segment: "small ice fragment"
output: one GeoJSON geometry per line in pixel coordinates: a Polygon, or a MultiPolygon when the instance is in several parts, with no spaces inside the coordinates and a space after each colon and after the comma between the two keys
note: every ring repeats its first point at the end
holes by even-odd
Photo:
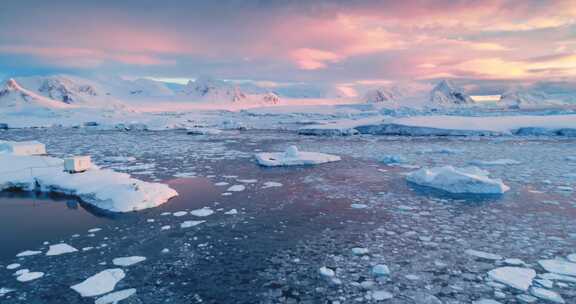
{"type": "Polygon", "coordinates": [[[146,260],[146,257],[140,256],[132,256],[128,257],[122,257],[113,259],[113,264],[117,266],[122,266],[124,267],[133,265],[141,262],[146,260]]]}
{"type": "Polygon", "coordinates": [[[193,227],[195,226],[203,223],[207,221],[195,221],[191,220],[189,221],[185,221],[180,224],[181,228],[188,228],[193,227]]]}
{"type": "Polygon", "coordinates": [[[211,208],[207,207],[203,207],[203,208],[190,211],[190,214],[194,216],[201,217],[206,217],[212,215],[214,212],[211,208]]]}
{"type": "Polygon", "coordinates": [[[77,252],[78,250],[75,248],[65,243],[61,243],[59,244],[51,245],[49,248],[48,253],[47,251],[46,256],[55,256],[64,254],[69,253],[77,252]]]}
{"type": "Polygon", "coordinates": [[[230,187],[225,191],[230,192],[240,192],[245,190],[247,188],[243,185],[234,185],[230,187]]]}
{"type": "Polygon", "coordinates": [[[110,293],[97,299],[94,304],[115,304],[123,300],[128,298],[136,293],[136,289],[134,288],[130,288],[132,289],[126,289],[110,293]]]}
{"type": "Polygon", "coordinates": [[[44,273],[42,272],[25,272],[17,277],[16,279],[21,282],[26,282],[38,279],[44,276],[44,273]]]}

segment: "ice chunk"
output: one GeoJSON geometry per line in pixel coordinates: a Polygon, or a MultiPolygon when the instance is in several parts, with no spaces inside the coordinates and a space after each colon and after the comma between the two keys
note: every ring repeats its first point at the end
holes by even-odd
{"type": "Polygon", "coordinates": [[[228,211],[223,214],[231,215],[234,215],[238,214],[238,213],[237,209],[232,209],[228,211]]]}
{"type": "Polygon", "coordinates": [[[375,276],[385,276],[390,274],[390,271],[387,265],[381,264],[377,264],[379,265],[375,265],[372,269],[372,274],[375,276]]]}
{"type": "Polygon", "coordinates": [[[382,301],[390,299],[391,299],[395,296],[393,294],[387,291],[381,290],[374,290],[376,291],[372,291],[371,294],[372,299],[376,300],[377,301],[382,301]]]}
{"type": "Polygon", "coordinates": [[[84,281],[78,284],[71,286],[71,288],[77,292],[83,297],[91,297],[101,295],[113,291],[117,283],[122,280],[126,276],[123,270],[119,268],[113,268],[104,270],[88,278],[84,281]]]}
{"type": "Polygon", "coordinates": [[[117,266],[122,266],[124,267],[133,265],[141,262],[146,260],[146,257],[140,256],[132,256],[128,257],[122,257],[113,259],[113,264],[117,266]]]}
{"type": "Polygon", "coordinates": [[[263,166],[273,167],[274,166],[283,166],[306,165],[312,165],[338,161],[342,159],[338,156],[314,152],[304,152],[300,151],[294,146],[289,146],[285,152],[273,152],[259,153],[255,154],[256,159],[259,164],[263,166]]]}
{"type": "Polygon", "coordinates": [[[42,253],[41,251],[26,250],[26,251],[21,252],[16,255],[16,257],[23,257],[35,255],[42,253]]]}
{"type": "Polygon", "coordinates": [[[45,145],[39,142],[35,141],[16,142],[10,141],[0,141],[0,153],[8,153],[14,155],[24,156],[29,155],[41,155],[46,154],[46,150],[45,145]]]}
{"type": "Polygon", "coordinates": [[[264,186],[263,184],[262,189],[264,189],[276,187],[282,187],[283,185],[283,184],[278,182],[268,181],[269,182],[264,182],[264,186]]]}
{"type": "Polygon", "coordinates": [[[193,227],[202,223],[207,222],[202,220],[200,221],[188,220],[190,221],[185,221],[181,223],[180,227],[183,228],[188,228],[193,227]]]}
{"type": "Polygon", "coordinates": [[[51,245],[49,249],[46,254],[48,256],[55,256],[64,254],[69,253],[77,252],[78,250],[75,248],[69,245],[64,243],[59,243],[61,244],[51,245]]]}
{"type": "Polygon", "coordinates": [[[482,194],[501,194],[511,189],[503,183],[501,179],[492,179],[488,177],[489,173],[487,171],[474,167],[457,168],[450,166],[443,167],[437,167],[429,169],[425,168],[409,173],[407,177],[408,181],[419,185],[438,189],[452,193],[465,194],[463,193],[482,194]]]}
{"type": "Polygon", "coordinates": [[[481,299],[476,301],[475,301],[471,304],[501,304],[501,302],[495,300],[489,299],[481,299]]]}
{"type": "Polygon", "coordinates": [[[203,208],[190,211],[190,214],[194,216],[201,217],[206,217],[212,215],[214,212],[211,208],[207,207],[203,207],[203,208]]]}
{"type": "Polygon", "coordinates": [[[6,269],[11,270],[19,268],[22,265],[18,263],[12,263],[14,264],[10,264],[6,266],[6,269]]]}
{"type": "Polygon", "coordinates": [[[517,165],[521,164],[521,162],[511,159],[498,159],[496,160],[488,161],[484,161],[478,160],[470,161],[470,164],[478,166],[500,166],[513,165],[517,165]]]}
{"type": "Polygon", "coordinates": [[[245,190],[247,188],[243,185],[234,185],[230,187],[225,191],[230,192],[240,192],[245,190]]]}
{"type": "Polygon", "coordinates": [[[126,289],[110,293],[97,299],[94,304],[115,304],[123,300],[128,298],[136,293],[137,290],[134,288],[130,288],[132,289],[126,289]]]}
{"type": "Polygon", "coordinates": [[[470,249],[469,249],[465,251],[466,254],[477,257],[482,259],[493,260],[501,260],[502,258],[503,257],[495,254],[494,254],[476,250],[470,249]]]}
{"type": "Polygon", "coordinates": [[[320,275],[327,278],[331,278],[335,276],[335,271],[327,267],[321,267],[319,270],[320,275]]]}
{"type": "Polygon", "coordinates": [[[531,285],[536,273],[533,269],[528,268],[514,267],[507,266],[494,269],[488,272],[488,276],[493,280],[498,282],[523,291],[527,291],[531,285]]]}
{"type": "Polygon", "coordinates": [[[557,293],[553,291],[542,288],[537,287],[534,287],[530,288],[530,293],[534,296],[541,299],[555,303],[559,303],[561,304],[565,303],[564,299],[557,293]]]}
{"type": "Polygon", "coordinates": [[[177,211],[179,212],[174,212],[172,215],[176,217],[181,217],[186,215],[189,213],[186,211],[177,211]]]}
{"type": "Polygon", "coordinates": [[[35,189],[47,192],[58,192],[77,196],[87,203],[91,204],[99,208],[114,212],[128,212],[157,206],[177,195],[176,191],[163,184],[145,182],[132,178],[127,174],[105,169],[92,168],[83,173],[77,174],[69,174],[63,171],[63,159],[43,156],[18,156],[6,154],[0,154],[0,167],[8,173],[0,175],[0,190],[11,188],[17,188],[28,191],[35,189]]]}
{"type": "Polygon", "coordinates": [[[217,135],[222,133],[222,131],[217,129],[211,128],[195,127],[187,130],[187,134],[190,135],[217,135]]]}
{"type": "Polygon", "coordinates": [[[557,259],[551,259],[547,260],[539,260],[538,262],[546,271],[554,273],[563,275],[576,276],[576,263],[566,261],[557,259]]]}
{"type": "Polygon", "coordinates": [[[44,273],[42,272],[25,272],[21,274],[16,278],[19,282],[26,282],[38,279],[44,276],[44,273]]]}

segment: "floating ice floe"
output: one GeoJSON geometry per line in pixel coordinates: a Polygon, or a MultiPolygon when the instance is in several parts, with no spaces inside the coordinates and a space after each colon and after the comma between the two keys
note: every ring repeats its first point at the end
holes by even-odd
{"type": "Polygon", "coordinates": [[[2,173],[0,177],[0,191],[12,188],[22,189],[28,191],[37,190],[47,192],[57,192],[67,194],[76,195],[85,202],[99,208],[114,212],[128,212],[157,206],[176,196],[177,192],[166,185],[162,184],[145,182],[132,178],[128,174],[115,172],[107,169],[100,169],[94,166],[84,173],[72,174],[64,172],[62,159],[44,156],[21,156],[6,154],[0,154],[0,166],[2,173]]]}
{"type": "Polygon", "coordinates": [[[224,214],[229,215],[234,215],[238,214],[238,213],[237,209],[232,209],[226,212],[224,212],[224,214]]]}
{"type": "Polygon", "coordinates": [[[527,268],[506,266],[494,269],[488,272],[488,276],[493,280],[519,290],[526,291],[531,285],[536,273],[533,269],[527,268]]]}
{"type": "Polygon", "coordinates": [[[69,253],[77,252],[78,250],[75,248],[69,245],[64,243],[60,243],[60,244],[51,245],[48,250],[46,254],[48,256],[55,256],[64,254],[69,253]]]}
{"type": "Polygon", "coordinates": [[[489,299],[482,299],[472,302],[472,304],[503,304],[500,302],[495,300],[489,299]]]}
{"type": "Polygon", "coordinates": [[[174,212],[172,215],[176,217],[181,217],[186,215],[189,213],[186,211],[177,211],[179,212],[174,212]]]}
{"type": "Polygon", "coordinates": [[[27,250],[22,252],[21,252],[16,255],[16,257],[23,257],[35,255],[42,253],[41,251],[27,250]]]}
{"type": "Polygon", "coordinates": [[[534,296],[541,299],[555,303],[559,303],[561,304],[565,303],[564,299],[557,293],[553,291],[538,287],[531,287],[530,289],[530,293],[534,296]]]}
{"type": "Polygon", "coordinates": [[[128,257],[122,257],[113,259],[113,264],[117,266],[122,266],[124,267],[133,265],[141,262],[146,260],[146,257],[140,256],[132,256],[128,257]]]}
{"type": "Polygon", "coordinates": [[[190,135],[217,135],[222,133],[222,131],[217,129],[212,128],[194,127],[196,128],[191,128],[187,129],[187,134],[190,135]]]}
{"type": "Polygon", "coordinates": [[[19,268],[22,265],[18,263],[12,263],[14,264],[10,264],[6,266],[7,271],[8,270],[11,270],[19,268]]]}
{"type": "Polygon", "coordinates": [[[256,160],[260,165],[269,167],[280,166],[310,165],[323,164],[321,163],[333,162],[341,160],[340,156],[314,152],[307,152],[299,151],[296,146],[289,146],[285,152],[275,152],[259,153],[255,154],[256,160]]]}
{"type": "Polygon", "coordinates": [[[563,275],[576,276],[576,263],[574,263],[558,259],[551,259],[547,260],[539,260],[538,262],[546,271],[554,273],[563,275]]]}
{"type": "Polygon", "coordinates": [[[123,300],[128,298],[136,293],[137,290],[134,288],[129,288],[131,289],[126,289],[110,293],[97,299],[94,303],[97,304],[115,304],[123,300]]]}
{"type": "Polygon", "coordinates": [[[493,179],[488,177],[489,172],[475,167],[456,168],[452,166],[445,166],[443,167],[437,167],[429,169],[425,168],[410,173],[406,176],[408,181],[419,185],[438,189],[452,193],[461,194],[501,194],[511,189],[503,183],[501,179],[493,179]]]}
{"type": "Polygon", "coordinates": [[[276,187],[282,187],[283,185],[283,184],[278,182],[268,181],[269,182],[264,182],[262,189],[264,189],[276,187]]]}
{"type": "Polygon", "coordinates": [[[465,251],[466,254],[479,258],[489,260],[501,260],[502,258],[502,256],[495,254],[485,252],[471,249],[469,249],[465,251]]]}
{"type": "Polygon", "coordinates": [[[113,268],[104,270],[88,278],[82,282],[77,284],[70,287],[77,292],[83,297],[90,297],[97,296],[108,293],[114,290],[116,284],[124,278],[125,274],[123,270],[119,268],[113,268]]]}
{"type": "Polygon", "coordinates": [[[211,215],[215,212],[210,208],[208,207],[204,207],[202,208],[190,211],[189,213],[194,216],[201,217],[206,217],[211,215]]]}
{"type": "Polygon", "coordinates": [[[26,282],[38,279],[44,276],[44,273],[42,272],[28,272],[28,271],[19,275],[16,279],[20,282],[26,282]]]}
{"type": "Polygon", "coordinates": [[[189,221],[185,221],[181,223],[180,227],[183,228],[190,228],[196,226],[205,222],[207,222],[202,220],[198,221],[190,220],[189,221]]]}
{"type": "Polygon", "coordinates": [[[243,185],[234,185],[230,187],[225,191],[230,192],[240,192],[245,190],[247,188],[243,185]]]}
{"type": "Polygon", "coordinates": [[[514,165],[518,165],[522,163],[518,161],[511,159],[496,159],[498,160],[486,161],[476,160],[468,162],[472,165],[481,166],[501,166],[514,165]]]}
{"type": "Polygon", "coordinates": [[[335,276],[335,271],[327,267],[321,267],[319,270],[320,275],[327,278],[331,278],[335,276]]]}
{"type": "Polygon", "coordinates": [[[380,276],[386,276],[390,274],[390,271],[387,265],[381,264],[377,264],[379,265],[375,265],[372,269],[372,274],[377,277],[380,276]]]}

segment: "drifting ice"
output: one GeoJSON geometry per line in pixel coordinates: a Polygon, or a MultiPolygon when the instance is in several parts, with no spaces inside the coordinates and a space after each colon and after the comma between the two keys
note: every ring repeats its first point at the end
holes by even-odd
{"type": "Polygon", "coordinates": [[[450,166],[438,167],[429,169],[425,168],[409,173],[407,177],[408,181],[419,185],[439,189],[452,193],[463,194],[467,193],[474,194],[501,194],[511,189],[503,183],[501,179],[492,179],[488,177],[489,173],[476,167],[457,168],[450,166]]]}
{"type": "Polygon", "coordinates": [[[256,159],[259,164],[263,166],[273,167],[274,166],[284,166],[307,165],[312,165],[338,161],[342,159],[339,156],[314,152],[304,152],[300,151],[294,146],[289,146],[285,152],[275,152],[259,153],[255,154],[256,159]]]}
{"type": "Polygon", "coordinates": [[[67,194],[76,195],[85,202],[102,209],[114,212],[129,212],[154,207],[164,203],[178,193],[166,185],[141,181],[133,178],[129,174],[115,172],[107,169],[100,169],[94,166],[90,168],[85,172],[80,174],[71,174],[64,172],[64,165],[62,159],[44,156],[22,156],[6,154],[0,154],[0,166],[2,173],[0,177],[0,191],[15,188],[29,191],[36,190],[47,192],[57,192],[67,194]]]}

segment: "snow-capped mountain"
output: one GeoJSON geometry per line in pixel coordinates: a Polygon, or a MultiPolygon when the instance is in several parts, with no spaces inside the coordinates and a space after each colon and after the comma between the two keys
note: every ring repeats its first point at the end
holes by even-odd
{"type": "Polygon", "coordinates": [[[0,89],[0,107],[2,107],[4,111],[16,112],[30,110],[64,109],[70,107],[70,105],[43,96],[23,87],[14,79],[9,79],[3,83],[0,89]]]}
{"type": "Polygon", "coordinates": [[[443,106],[466,105],[470,105],[475,104],[473,100],[463,89],[456,86],[451,82],[447,80],[443,80],[435,86],[430,94],[430,101],[431,105],[443,106]]]}
{"type": "Polygon", "coordinates": [[[530,90],[511,90],[501,95],[500,104],[505,107],[511,109],[517,109],[534,107],[551,106],[556,106],[566,104],[561,100],[559,100],[543,92],[536,91],[530,90]]]}
{"type": "Polygon", "coordinates": [[[379,87],[381,88],[372,89],[366,92],[364,96],[365,102],[369,103],[388,104],[392,105],[398,103],[403,96],[404,95],[398,87],[379,87]]]}
{"type": "Polygon", "coordinates": [[[222,80],[218,80],[211,77],[203,76],[194,81],[190,81],[181,92],[181,94],[206,101],[223,102],[229,101],[234,102],[239,102],[247,99],[247,95],[236,85],[222,80]]]}
{"type": "Polygon", "coordinates": [[[126,94],[126,93],[133,97],[166,97],[175,95],[174,91],[169,88],[166,84],[162,82],[149,79],[140,78],[133,80],[124,80],[120,82],[121,87],[117,86],[119,91],[123,91],[122,93],[126,94]]]}
{"type": "Polygon", "coordinates": [[[52,104],[64,104],[76,107],[113,108],[122,108],[126,106],[117,98],[111,94],[109,88],[97,82],[79,77],[66,75],[55,75],[51,76],[42,76],[20,77],[13,79],[17,84],[28,92],[46,99],[52,101],[52,104]]]}
{"type": "Polygon", "coordinates": [[[234,103],[252,103],[275,104],[279,103],[280,99],[278,95],[272,92],[257,94],[249,94],[243,91],[239,85],[225,80],[220,80],[206,76],[202,76],[193,81],[189,81],[179,94],[195,101],[218,103],[225,103],[229,102],[234,103]]]}

